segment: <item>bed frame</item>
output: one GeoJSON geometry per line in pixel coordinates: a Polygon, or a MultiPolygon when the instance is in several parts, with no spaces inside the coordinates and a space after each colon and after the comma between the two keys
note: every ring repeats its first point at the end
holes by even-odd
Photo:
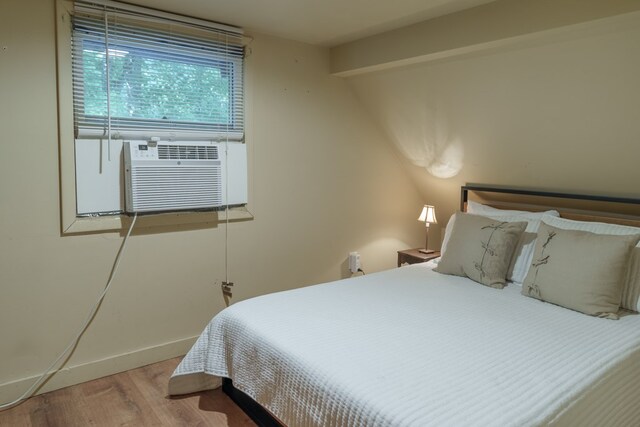
{"type": "Polygon", "coordinates": [[[222,390],[260,427],[285,427],[285,425],[277,420],[272,414],[246,394],[234,387],[231,379],[227,378],[223,378],[222,390]]]}
{"type": "MultiPolygon", "coordinates": [[[[610,196],[581,194],[535,190],[531,189],[477,184],[468,184],[461,187],[460,210],[464,212],[471,195],[480,202],[497,208],[510,209],[524,209],[532,211],[542,211],[552,209],[558,210],[563,218],[585,221],[599,221],[640,227],[640,199],[610,196]]],[[[224,378],[222,389],[258,426],[269,427],[284,427],[285,425],[248,395],[234,387],[231,379],[224,378]]]]}
{"type": "Polygon", "coordinates": [[[478,202],[498,208],[507,209],[521,209],[533,211],[541,211],[554,209],[560,212],[560,216],[564,218],[583,221],[598,221],[640,227],[640,199],[625,197],[546,191],[520,188],[474,184],[468,184],[461,187],[460,202],[460,211],[466,211],[466,206],[472,194],[478,202]]]}

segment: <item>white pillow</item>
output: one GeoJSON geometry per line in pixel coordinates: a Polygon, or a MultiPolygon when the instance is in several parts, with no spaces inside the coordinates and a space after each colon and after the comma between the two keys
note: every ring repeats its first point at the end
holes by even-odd
{"type": "MultiPolygon", "coordinates": [[[[579,221],[549,216],[543,218],[543,222],[559,229],[587,231],[597,234],[616,235],[629,235],[640,234],[640,228],[620,225],[597,222],[579,221]]],[[[629,264],[629,270],[624,284],[621,303],[621,307],[630,310],[640,312],[640,244],[638,244],[632,252],[629,264]]]]}
{"type": "MultiPolygon", "coordinates": [[[[524,280],[530,267],[533,256],[537,231],[541,223],[542,218],[546,216],[553,217],[559,216],[559,212],[555,210],[551,210],[543,212],[535,212],[512,210],[506,210],[498,209],[475,202],[469,201],[467,205],[468,213],[471,213],[483,216],[496,220],[511,222],[526,221],[528,224],[517,245],[507,273],[507,279],[520,285],[524,280]]],[[[445,233],[440,253],[444,254],[453,228],[455,215],[452,215],[445,229],[445,233]]]]}
{"type": "Polygon", "coordinates": [[[554,210],[550,210],[542,212],[535,212],[519,210],[510,210],[500,209],[472,201],[467,201],[467,213],[475,214],[490,217],[490,215],[524,215],[528,217],[528,219],[541,220],[544,215],[549,215],[559,217],[560,215],[558,211],[554,210]]]}

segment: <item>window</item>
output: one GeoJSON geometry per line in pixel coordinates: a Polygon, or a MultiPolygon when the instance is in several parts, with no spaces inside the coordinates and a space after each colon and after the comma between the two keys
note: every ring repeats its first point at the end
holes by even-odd
{"type": "MultiPolygon", "coordinates": [[[[242,30],[234,27],[107,0],[57,0],[58,30],[58,70],[63,232],[121,228],[124,203],[124,189],[122,148],[124,141],[145,142],[154,139],[177,141],[225,141],[238,144],[244,144],[244,51],[242,30]],[[84,217],[100,217],[106,226],[87,225],[84,217]]],[[[246,192],[246,153],[244,159],[244,179],[246,192]]]]}
{"type": "Polygon", "coordinates": [[[241,139],[243,135],[243,50],[240,32],[213,28],[202,29],[203,25],[177,22],[164,16],[151,16],[152,12],[139,8],[123,9],[92,4],[77,3],[72,21],[72,43],[74,120],[77,136],[159,136],[170,133],[171,137],[241,139]]]}

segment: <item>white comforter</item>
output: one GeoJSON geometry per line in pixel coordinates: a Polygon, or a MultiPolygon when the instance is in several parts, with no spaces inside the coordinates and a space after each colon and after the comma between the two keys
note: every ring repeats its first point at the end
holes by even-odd
{"type": "Polygon", "coordinates": [[[462,278],[438,274],[424,265],[415,265],[366,276],[268,295],[235,304],[220,313],[210,323],[170,379],[170,394],[181,394],[219,386],[221,377],[230,377],[236,387],[249,395],[289,426],[528,426],[555,423],[570,425],[636,425],[640,417],[640,315],[627,315],[617,321],[595,318],[519,295],[520,287],[511,285],[502,290],[492,289],[462,278]]]}

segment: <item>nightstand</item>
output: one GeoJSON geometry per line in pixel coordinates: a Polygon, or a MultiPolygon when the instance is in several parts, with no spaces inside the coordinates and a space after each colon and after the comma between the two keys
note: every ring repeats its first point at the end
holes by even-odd
{"type": "Polygon", "coordinates": [[[414,249],[409,249],[396,252],[398,253],[397,263],[399,268],[403,263],[412,264],[426,262],[430,260],[434,259],[440,256],[440,252],[436,251],[432,253],[427,254],[419,252],[419,248],[414,249]]]}

